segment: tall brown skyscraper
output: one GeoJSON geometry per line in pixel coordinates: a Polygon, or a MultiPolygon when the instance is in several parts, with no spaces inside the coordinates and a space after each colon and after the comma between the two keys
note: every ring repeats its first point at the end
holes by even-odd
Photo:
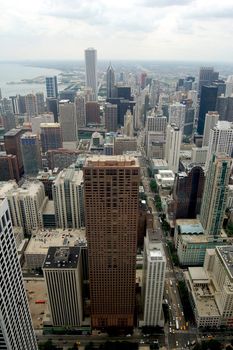
{"type": "Polygon", "coordinates": [[[87,159],[84,169],[85,205],[85,213],[86,231],[88,244],[91,312],[92,327],[96,328],[105,327],[132,327],[134,323],[135,293],[135,284],[137,237],[138,211],[138,190],[140,177],[138,161],[134,157],[118,156],[94,156],[87,159]]]}
{"type": "Polygon", "coordinates": [[[5,149],[7,154],[11,154],[16,156],[17,160],[18,166],[19,175],[21,176],[23,173],[24,172],[22,155],[21,148],[20,140],[22,135],[25,132],[21,129],[11,129],[11,130],[7,132],[4,136],[5,149]]]}

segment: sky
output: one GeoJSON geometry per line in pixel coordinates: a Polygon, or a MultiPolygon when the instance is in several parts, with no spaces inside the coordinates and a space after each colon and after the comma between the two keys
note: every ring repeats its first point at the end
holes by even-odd
{"type": "Polygon", "coordinates": [[[85,47],[96,47],[99,59],[168,60],[197,61],[213,61],[233,62],[233,0],[95,0],[0,0],[0,60],[77,59],[83,59],[85,47]]]}

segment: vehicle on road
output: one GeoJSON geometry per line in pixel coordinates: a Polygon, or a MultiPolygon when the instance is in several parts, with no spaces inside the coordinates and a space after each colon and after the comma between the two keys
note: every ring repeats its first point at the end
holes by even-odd
{"type": "Polygon", "coordinates": [[[176,329],[179,330],[179,322],[177,318],[176,321],[176,329]]]}
{"type": "Polygon", "coordinates": [[[170,286],[174,285],[173,284],[171,279],[170,282],[170,286]]]}

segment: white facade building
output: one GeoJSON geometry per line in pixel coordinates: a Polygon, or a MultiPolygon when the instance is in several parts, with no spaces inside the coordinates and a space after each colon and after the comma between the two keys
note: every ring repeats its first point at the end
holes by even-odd
{"type": "Polygon", "coordinates": [[[80,170],[76,170],[73,168],[68,168],[61,171],[54,182],[53,187],[53,196],[55,209],[56,219],[58,227],[65,228],[79,228],[84,226],[84,213],[83,190],[83,172],[80,170]]]}
{"type": "Polygon", "coordinates": [[[85,50],[85,59],[86,79],[86,86],[87,88],[91,88],[92,90],[94,101],[97,101],[97,51],[93,48],[89,48],[85,50]]]}
{"type": "Polygon", "coordinates": [[[231,96],[233,93],[233,75],[229,75],[231,76],[228,76],[226,83],[226,86],[225,97],[231,97],[231,96]]]}
{"type": "Polygon", "coordinates": [[[179,172],[178,171],[180,150],[182,138],[182,132],[177,126],[173,125],[168,125],[167,128],[166,137],[165,158],[168,164],[168,168],[174,172],[175,173],[179,172]]]}
{"type": "Polygon", "coordinates": [[[6,196],[8,200],[13,226],[19,227],[23,227],[25,234],[31,234],[31,231],[43,228],[43,209],[47,199],[45,196],[44,185],[39,181],[25,182],[20,188],[13,189],[7,192],[6,196]]]}
{"type": "Polygon", "coordinates": [[[232,246],[220,246],[213,249],[207,249],[206,252],[203,268],[189,268],[189,271],[185,273],[187,284],[192,298],[192,302],[195,316],[198,327],[218,327],[221,325],[233,328],[233,262],[232,258],[233,254],[233,250],[232,246]]]}
{"type": "Polygon", "coordinates": [[[79,247],[50,247],[47,256],[44,262],[43,269],[48,292],[49,306],[51,314],[52,322],[54,326],[81,326],[83,318],[82,293],[81,250],[79,247]]]}
{"type": "Polygon", "coordinates": [[[193,147],[192,149],[191,156],[191,160],[193,163],[197,163],[202,165],[204,166],[206,162],[207,154],[208,150],[208,146],[203,146],[205,147],[193,147]]]}
{"type": "Polygon", "coordinates": [[[210,134],[210,130],[214,128],[218,122],[219,120],[219,116],[218,112],[213,111],[209,111],[211,112],[206,113],[204,129],[203,136],[202,146],[208,146],[209,144],[210,134]]]}
{"type": "Polygon", "coordinates": [[[0,199],[0,282],[0,349],[5,350],[17,350],[21,349],[26,350],[38,350],[36,339],[34,332],[26,294],[24,287],[23,278],[17,252],[10,215],[7,199],[0,199]]]}
{"type": "Polygon", "coordinates": [[[185,121],[185,117],[186,109],[185,105],[184,105],[180,103],[174,103],[169,106],[169,124],[174,124],[183,131],[185,121]]]}
{"type": "Polygon", "coordinates": [[[144,308],[142,325],[147,326],[163,326],[162,317],[162,304],[164,288],[166,265],[166,259],[164,250],[162,244],[158,242],[153,241],[148,232],[144,242],[144,251],[143,274],[142,282],[143,284],[143,288],[142,292],[143,296],[143,304],[144,308]]]}
{"type": "Polygon", "coordinates": [[[211,158],[213,154],[219,152],[217,153],[223,152],[230,156],[231,157],[232,156],[233,148],[233,123],[226,121],[218,121],[217,125],[212,129],[210,130],[210,134],[209,143],[206,162],[206,170],[208,170],[209,165],[211,158]]]}

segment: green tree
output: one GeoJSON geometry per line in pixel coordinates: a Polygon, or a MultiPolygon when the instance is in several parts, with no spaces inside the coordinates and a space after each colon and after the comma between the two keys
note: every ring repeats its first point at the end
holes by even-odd
{"type": "Polygon", "coordinates": [[[157,193],[158,191],[158,186],[155,180],[153,179],[151,179],[150,183],[150,187],[152,192],[157,193]]]}

